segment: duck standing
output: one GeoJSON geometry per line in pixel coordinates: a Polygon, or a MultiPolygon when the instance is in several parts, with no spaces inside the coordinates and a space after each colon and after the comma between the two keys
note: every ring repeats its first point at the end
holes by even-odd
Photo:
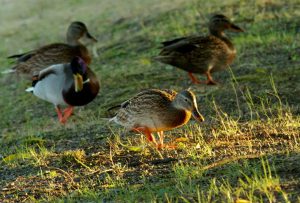
{"type": "Polygon", "coordinates": [[[125,127],[127,129],[142,133],[147,136],[148,141],[152,142],[159,148],[165,147],[163,143],[163,131],[170,130],[179,127],[187,123],[192,116],[199,121],[204,121],[203,116],[199,113],[196,98],[193,92],[189,90],[185,90],[178,93],[172,90],[148,89],[150,90],[145,90],[139,93],[130,99],[122,103],[116,115],[112,118],[110,120],[125,127]],[[159,139],[159,143],[157,143],[155,138],[152,134],[153,132],[157,132],[159,139]]]}
{"type": "Polygon", "coordinates": [[[212,79],[211,73],[225,69],[232,63],[236,55],[236,50],[233,44],[225,34],[224,31],[229,30],[235,32],[243,32],[243,29],[234,24],[224,15],[219,14],[212,16],[209,22],[209,29],[210,35],[206,36],[194,36],[178,38],[170,41],[162,42],[162,49],[158,56],[153,58],[163,63],[171,65],[187,71],[193,83],[198,84],[202,83],[192,74],[194,73],[205,74],[207,78],[206,84],[211,85],[218,84],[212,79]]]}
{"type": "Polygon", "coordinates": [[[86,64],[84,60],[77,56],[72,59],[71,63],[63,64],[58,64],[50,66],[47,68],[42,70],[33,81],[32,86],[25,91],[32,92],[36,96],[41,99],[49,102],[54,104],[60,123],[64,124],[71,115],[73,111],[73,106],[82,106],[87,104],[91,102],[97,95],[99,91],[100,85],[98,80],[95,74],[86,64]],[[61,111],[61,106],[68,106],[65,110],[61,111]]]}
{"type": "Polygon", "coordinates": [[[91,61],[91,57],[88,50],[79,40],[83,38],[86,38],[95,42],[98,41],[89,33],[85,24],[76,20],[75,22],[72,22],[68,28],[66,38],[68,44],[62,43],[55,43],[44,46],[26,53],[15,55],[9,56],[8,58],[17,58],[17,63],[10,72],[15,72],[20,73],[24,75],[28,75],[30,78],[34,75],[38,74],[41,70],[51,65],[57,64],[68,63],[76,56],[78,56],[84,60],[86,64],[90,65],[91,61]]]}

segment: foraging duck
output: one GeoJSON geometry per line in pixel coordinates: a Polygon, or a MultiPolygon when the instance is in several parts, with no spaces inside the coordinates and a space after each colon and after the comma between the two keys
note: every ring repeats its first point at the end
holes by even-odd
{"type": "Polygon", "coordinates": [[[212,16],[209,22],[209,29],[210,35],[206,36],[194,36],[178,38],[170,41],[161,42],[163,46],[159,56],[153,58],[163,63],[171,65],[187,71],[193,83],[198,84],[202,83],[192,74],[195,73],[205,74],[207,78],[206,84],[213,85],[217,83],[212,78],[211,73],[213,72],[222,70],[228,67],[233,61],[236,55],[236,50],[232,42],[226,36],[224,32],[226,30],[237,32],[243,32],[243,29],[234,24],[224,15],[219,14],[212,16]]]}
{"type": "Polygon", "coordinates": [[[84,60],[86,64],[91,64],[91,57],[87,49],[79,40],[83,38],[86,38],[95,42],[98,41],[89,33],[85,24],[81,22],[77,21],[76,22],[72,22],[68,28],[66,38],[68,44],[60,43],[55,43],[47,45],[35,50],[30,51],[26,53],[15,55],[10,56],[7,58],[17,58],[17,65],[13,67],[11,72],[15,72],[20,73],[27,75],[31,78],[32,76],[37,74],[43,69],[51,65],[57,64],[68,63],[76,56],[78,56],[84,60]]]}
{"type": "Polygon", "coordinates": [[[97,96],[100,87],[99,82],[95,74],[86,64],[82,58],[76,56],[72,59],[71,63],[65,64],[59,64],[53,65],[47,68],[42,70],[33,80],[32,86],[25,91],[31,92],[39,98],[47,101],[54,104],[58,115],[59,120],[63,125],[71,115],[73,111],[73,106],[82,106],[87,104],[93,100],[97,96]],[[68,106],[65,110],[61,111],[61,106],[68,106]]]}
{"type": "Polygon", "coordinates": [[[163,143],[163,131],[170,130],[181,126],[187,123],[190,119],[192,115],[197,121],[204,121],[203,116],[199,113],[195,96],[193,92],[189,90],[185,90],[178,93],[172,90],[148,89],[150,90],[145,90],[139,93],[130,99],[122,103],[116,115],[112,118],[110,120],[125,127],[127,129],[142,133],[147,136],[148,141],[152,142],[159,148],[165,147],[163,143]],[[159,143],[157,143],[155,138],[152,134],[153,132],[157,132],[159,139],[159,143]]]}

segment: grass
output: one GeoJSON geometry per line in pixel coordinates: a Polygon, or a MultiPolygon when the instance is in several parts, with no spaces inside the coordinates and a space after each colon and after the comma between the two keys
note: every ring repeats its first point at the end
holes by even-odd
{"type": "Polygon", "coordinates": [[[24,52],[51,42],[63,41],[66,28],[71,21],[80,20],[86,23],[92,35],[97,37],[98,43],[89,47],[94,53],[92,67],[101,80],[101,92],[93,102],[86,106],[75,109],[75,114],[64,127],[58,123],[53,106],[34,97],[23,90],[30,84],[25,79],[7,75],[0,75],[1,90],[0,95],[0,202],[146,202],[300,202],[300,148],[299,83],[300,79],[299,56],[299,2],[295,0],[289,1],[206,1],[160,1],[156,0],[139,2],[131,0],[121,1],[53,1],[49,2],[32,0],[18,2],[1,0],[0,16],[3,21],[0,32],[3,42],[0,46],[0,72],[12,66],[13,62],[6,59],[8,55],[24,52]],[[120,127],[106,122],[109,115],[105,109],[124,101],[144,88],[171,88],[179,91],[190,86],[197,95],[200,111],[205,116],[206,122],[199,124],[192,120],[185,126],[166,133],[166,142],[180,141],[176,150],[156,150],[147,143],[144,136],[126,132],[120,127]],[[191,85],[186,73],[178,69],[154,62],[150,59],[157,54],[160,41],[191,34],[207,33],[206,24],[211,13],[221,13],[229,16],[241,27],[245,29],[245,33],[229,34],[238,50],[237,58],[229,70],[214,74],[214,78],[221,83],[217,87],[191,85]]]}

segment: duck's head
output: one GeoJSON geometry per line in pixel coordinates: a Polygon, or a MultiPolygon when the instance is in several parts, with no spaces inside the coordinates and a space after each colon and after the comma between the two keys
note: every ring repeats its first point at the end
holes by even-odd
{"type": "Polygon", "coordinates": [[[83,88],[84,80],[88,79],[87,78],[87,66],[85,62],[79,57],[77,56],[73,58],[70,64],[73,75],[75,87],[75,92],[80,92],[83,88]]]}
{"type": "Polygon", "coordinates": [[[68,28],[67,33],[67,42],[70,44],[78,44],[80,38],[85,38],[94,42],[97,42],[97,39],[92,36],[88,31],[88,30],[85,24],[81,22],[77,21],[73,22],[72,22],[68,28]]]}
{"type": "Polygon", "coordinates": [[[175,108],[192,112],[193,117],[197,120],[201,122],[204,121],[204,118],[199,112],[197,104],[196,97],[193,92],[192,92],[189,90],[184,90],[178,93],[173,101],[173,104],[175,108]]]}
{"type": "Polygon", "coordinates": [[[244,30],[238,26],[234,24],[230,21],[230,19],[225,16],[221,14],[217,14],[212,16],[209,22],[209,30],[211,34],[223,35],[224,30],[229,30],[235,32],[244,32],[244,30]]]}

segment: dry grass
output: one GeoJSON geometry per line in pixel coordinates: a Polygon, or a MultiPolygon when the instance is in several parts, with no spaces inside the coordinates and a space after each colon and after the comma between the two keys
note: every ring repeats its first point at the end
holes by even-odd
{"type": "Polygon", "coordinates": [[[95,54],[92,67],[101,79],[102,89],[95,101],[85,107],[77,108],[69,123],[63,127],[58,123],[53,107],[25,92],[28,81],[11,76],[0,75],[1,90],[0,95],[0,202],[103,202],[288,202],[300,202],[299,140],[300,124],[299,111],[300,94],[299,41],[299,24],[300,14],[297,9],[300,5],[298,1],[260,1],[242,2],[233,0],[224,2],[216,1],[146,1],[140,2],[128,0],[124,1],[55,1],[49,2],[29,0],[20,2],[1,0],[0,17],[5,23],[0,29],[0,35],[4,42],[0,47],[2,70],[12,65],[4,56],[26,51],[45,44],[63,40],[66,27],[73,20],[82,20],[88,25],[90,32],[98,38],[99,42],[91,48],[95,54]],[[201,113],[205,116],[206,122],[199,124],[193,121],[184,127],[166,133],[166,142],[174,142],[177,138],[178,149],[158,151],[148,144],[142,135],[126,132],[121,128],[107,122],[107,108],[123,101],[142,89],[151,87],[180,89],[191,87],[197,94],[201,113]],[[206,24],[210,14],[220,12],[230,15],[235,22],[248,32],[241,34],[231,34],[238,51],[238,56],[230,70],[213,75],[221,84],[215,87],[191,85],[185,72],[151,61],[151,57],[157,54],[160,41],[187,34],[207,33],[206,24]]]}

